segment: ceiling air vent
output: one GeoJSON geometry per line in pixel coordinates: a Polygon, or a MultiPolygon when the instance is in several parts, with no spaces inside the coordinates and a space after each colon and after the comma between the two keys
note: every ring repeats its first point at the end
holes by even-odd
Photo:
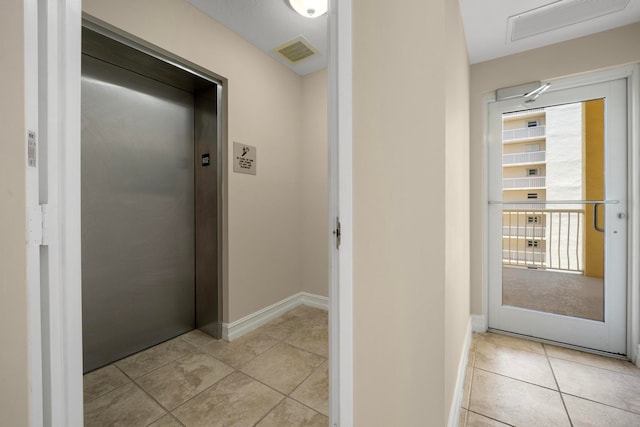
{"type": "Polygon", "coordinates": [[[508,18],[508,42],[512,42],[548,32],[586,21],[625,9],[630,0],[561,0],[508,18]]]}
{"type": "Polygon", "coordinates": [[[273,49],[273,50],[288,62],[294,64],[310,57],[318,53],[318,52],[302,35],[295,38],[273,49]]]}

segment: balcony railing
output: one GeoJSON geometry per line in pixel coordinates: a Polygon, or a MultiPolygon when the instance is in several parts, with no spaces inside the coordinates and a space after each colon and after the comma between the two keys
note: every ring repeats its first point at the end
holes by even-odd
{"type": "Polygon", "coordinates": [[[519,164],[526,163],[537,163],[544,162],[546,158],[545,151],[538,151],[534,152],[527,152],[521,153],[503,154],[503,165],[519,164]]]}
{"type": "Polygon", "coordinates": [[[584,268],[583,243],[584,227],[584,210],[578,209],[538,209],[534,210],[520,209],[504,209],[502,224],[503,241],[502,256],[504,265],[528,267],[578,272],[583,272],[584,268]],[[531,218],[536,218],[535,222],[529,222],[531,218]]]}
{"type": "Polygon", "coordinates": [[[534,176],[536,177],[514,178],[503,178],[503,189],[510,189],[525,188],[523,189],[532,188],[545,188],[545,176],[534,176]]]}
{"type": "Polygon", "coordinates": [[[546,227],[536,224],[536,228],[532,225],[528,226],[513,226],[503,225],[503,237],[510,238],[515,238],[513,237],[532,239],[541,238],[545,238],[546,227]]]}
{"type": "Polygon", "coordinates": [[[507,141],[521,139],[545,137],[545,126],[534,126],[536,127],[531,127],[515,129],[503,130],[503,141],[507,141]]]}
{"type": "Polygon", "coordinates": [[[545,260],[545,253],[538,251],[528,251],[508,250],[502,249],[503,265],[515,265],[539,268],[544,268],[545,260]]]}

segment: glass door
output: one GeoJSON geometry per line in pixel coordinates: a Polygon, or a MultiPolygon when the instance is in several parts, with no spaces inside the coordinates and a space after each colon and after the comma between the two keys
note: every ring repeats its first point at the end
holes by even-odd
{"type": "Polygon", "coordinates": [[[626,80],[617,81],[547,92],[528,104],[523,98],[500,101],[490,104],[489,144],[489,328],[496,329],[603,351],[626,354],[626,301],[627,241],[626,218],[627,179],[626,80]]]}

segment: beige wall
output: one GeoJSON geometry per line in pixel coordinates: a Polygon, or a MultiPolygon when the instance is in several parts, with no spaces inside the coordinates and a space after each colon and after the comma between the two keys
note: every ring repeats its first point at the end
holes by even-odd
{"type": "Polygon", "coordinates": [[[327,69],[304,76],[302,83],[302,97],[303,101],[302,116],[302,126],[300,174],[302,210],[302,229],[301,233],[302,243],[301,253],[302,257],[302,290],[317,295],[328,296],[328,175],[328,162],[327,81],[327,69]]]}
{"type": "Polygon", "coordinates": [[[384,2],[354,0],[353,45],[353,129],[354,231],[354,414],[356,426],[391,426],[446,425],[454,382],[449,364],[458,365],[468,318],[468,282],[466,256],[452,253],[465,244],[464,229],[468,228],[466,168],[468,82],[466,54],[455,0],[420,1],[414,0],[403,3],[403,7],[391,8],[384,2]],[[459,274],[449,270],[453,262],[458,262],[459,274]]]}
{"type": "Polygon", "coordinates": [[[494,60],[471,65],[470,115],[471,131],[471,145],[470,149],[471,161],[470,174],[471,192],[471,208],[474,213],[471,218],[471,311],[475,314],[483,314],[483,266],[485,215],[483,172],[485,163],[483,147],[485,115],[483,103],[483,96],[497,89],[533,81],[556,78],[619,65],[640,61],[640,23],[632,25],[494,60]]]}
{"type": "MultiPolygon", "coordinates": [[[[306,235],[316,243],[320,239],[317,224],[321,215],[320,205],[327,202],[320,182],[326,175],[325,166],[309,165],[312,155],[323,150],[309,145],[322,142],[317,130],[321,127],[320,123],[309,124],[304,130],[311,134],[313,141],[304,140],[303,127],[305,121],[303,112],[315,115],[316,107],[303,100],[303,90],[315,95],[322,90],[321,75],[302,78],[182,0],[144,0],[133,2],[126,0],[84,0],[82,9],[90,15],[201,66],[228,79],[228,136],[229,148],[236,141],[257,147],[257,176],[229,172],[226,185],[228,232],[228,277],[225,284],[224,322],[232,322],[302,290],[313,289],[315,293],[327,295],[326,277],[308,277],[322,271],[326,263],[326,242],[319,242],[320,248],[312,247],[312,254],[302,253],[313,243],[302,240],[306,235]],[[319,201],[302,192],[308,189],[318,190],[319,201]],[[316,252],[322,254],[321,265],[311,262],[316,252]],[[317,175],[305,176],[304,165],[310,166],[317,175]]],[[[324,122],[326,128],[326,107],[324,122]]]]}
{"type": "Polygon", "coordinates": [[[24,72],[23,1],[10,1],[3,3],[0,15],[0,68],[2,76],[0,83],[1,100],[0,105],[0,290],[0,420],[1,426],[28,426],[27,310],[26,259],[26,199],[25,195],[26,155],[25,146],[26,142],[24,89],[24,72]]]}
{"type": "Polygon", "coordinates": [[[445,411],[448,411],[453,401],[459,365],[468,331],[470,315],[470,288],[469,283],[470,267],[469,240],[469,110],[469,65],[464,32],[461,21],[458,1],[448,1],[447,6],[447,20],[446,37],[448,44],[446,55],[445,85],[446,91],[446,132],[445,215],[446,219],[445,234],[445,355],[445,411]]]}

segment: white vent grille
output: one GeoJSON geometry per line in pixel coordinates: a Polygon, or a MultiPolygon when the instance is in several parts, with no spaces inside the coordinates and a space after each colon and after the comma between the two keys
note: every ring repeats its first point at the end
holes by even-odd
{"type": "Polygon", "coordinates": [[[288,62],[294,64],[306,59],[318,53],[318,52],[303,36],[299,36],[273,49],[273,50],[288,62]]]}
{"type": "Polygon", "coordinates": [[[630,0],[562,0],[508,18],[508,41],[512,42],[562,28],[622,10],[626,8],[630,0]]]}

